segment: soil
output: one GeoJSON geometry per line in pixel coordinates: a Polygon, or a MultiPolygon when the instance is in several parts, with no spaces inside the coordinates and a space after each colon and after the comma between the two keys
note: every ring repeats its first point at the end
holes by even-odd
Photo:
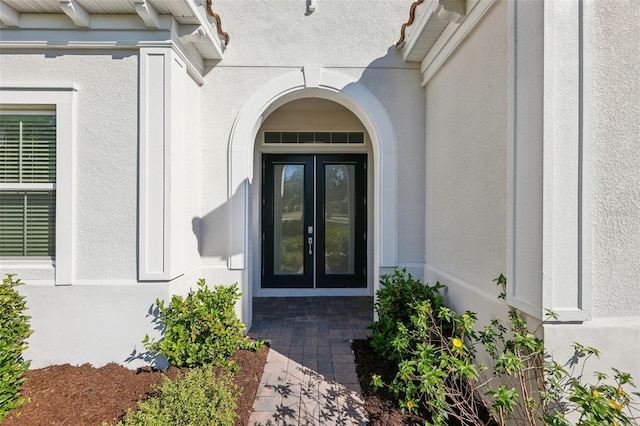
{"type": "Polygon", "coordinates": [[[371,348],[368,340],[353,340],[352,345],[356,366],[356,370],[359,380],[365,404],[365,409],[368,414],[371,426],[424,425],[428,418],[408,413],[403,413],[392,394],[387,389],[378,389],[376,392],[370,382],[373,374],[380,375],[384,383],[391,383],[397,372],[397,365],[377,355],[371,348]]]}
{"type": "MultiPolygon", "coordinates": [[[[88,365],[76,366],[65,364],[27,371],[27,380],[20,394],[32,400],[17,409],[22,413],[17,418],[14,412],[2,422],[3,426],[26,425],[74,425],[89,425],[116,424],[131,409],[135,408],[138,401],[145,400],[156,392],[153,386],[161,383],[163,375],[173,379],[180,370],[171,366],[165,373],[146,367],[136,370],[131,370],[116,364],[109,364],[99,368],[88,365]]],[[[236,426],[242,426],[248,423],[259,382],[265,365],[268,350],[267,346],[256,352],[242,350],[237,352],[232,358],[241,368],[234,378],[234,382],[243,390],[237,406],[239,417],[236,422],[236,426]]]]}

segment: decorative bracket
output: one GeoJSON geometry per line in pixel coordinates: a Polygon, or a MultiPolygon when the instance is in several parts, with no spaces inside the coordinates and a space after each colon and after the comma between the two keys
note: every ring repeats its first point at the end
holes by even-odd
{"type": "Polygon", "coordinates": [[[147,0],[139,1],[134,3],[136,11],[140,17],[144,22],[146,27],[153,28],[159,28],[159,17],[155,9],[151,6],[147,0]]]}
{"type": "Polygon", "coordinates": [[[465,16],[466,12],[466,7],[465,0],[439,0],[439,6],[436,11],[438,18],[452,22],[456,23],[460,23],[465,16]]]}
{"type": "Polygon", "coordinates": [[[0,1],[0,19],[6,26],[13,27],[20,27],[20,15],[17,11],[6,4],[2,1],[0,1]]]}
{"type": "Polygon", "coordinates": [[[88,12],[78,4],[76,0],[61,0],[59,5],[63,12],[74,22],[76,26],[80,27],[89,28],[90,26],[90,16],[88,12]]]}

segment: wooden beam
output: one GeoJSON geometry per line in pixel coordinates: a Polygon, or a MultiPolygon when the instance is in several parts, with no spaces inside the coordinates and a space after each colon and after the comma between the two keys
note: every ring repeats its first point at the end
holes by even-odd
{"type": "Polygon", "coordinates": [[[88,12],[78,4],[76,0],[60,0],[59,6],[66,15],[74,22],[76,26],[86,28],[90,27],[90,16],[88,12]]]}
{"type": "Polygon", "coordinates": [[[160,23],[158,14],[154,8],[150,5],[148,1],[145,0],[141,1],[136,1],[134,4],[136,11],[140,17],[144,22],[146,27],[155,28],[159,28],[160,23]]]}
{"type": "Polygon", "coordinates": [[[0,19],[6,26],[13,27],[20,27],[20,14],[16,10],[12,8],[2,1],[0,1],[0,19]]]}

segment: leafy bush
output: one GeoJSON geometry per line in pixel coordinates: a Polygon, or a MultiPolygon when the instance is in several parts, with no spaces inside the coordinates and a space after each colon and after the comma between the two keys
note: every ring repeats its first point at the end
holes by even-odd
{"type": "MultiPolygon", "coordinates": [[[[494,377],[499,378],[500,384],[495,388],[490,380],[483,386],[484,392],[489,398],[493,415],[501,423],[533,425],[540,421],[547,425],[568,426],[573,424],[588,425],[628,425],[637,424],[638,407],[631,395],[640,396],[624,389],[635,386],[630,375],[613,368],[613,382],[609,381],[608,375],[597,371],[595,383],[588,383],[583,375],[586,363],[593,357],[598,358],[600,353],[597,349],[573,343],[574,355],[565,363],[561,364],[546,351],[543,341],[535,335],[538,330],[530,331],[516,309],[510,308],[507,322],[497,318],[474,337],[492,357],[494,377]]],[[[501,274],[495,281],[502,288],[499,298],[506,299],[506,278],[501,274]]],[[[555,313],[548,311],[546,321],[559,319],[555,313]]]]}
{"type": "Polygon", "coordinates": [[[233,384],[229,373],[225,372],[215,375],[212,371],[212,366],[193,368],[184,375],[180,375],[173,380],[164,378],[158,394],[139,404],[137,410],[129,412],[119,425],[143,425],[164,426],[191,425],[232,426],[237,416],[236,412],[237,400],[239,396],[238,388],[233,384]]]}
{"type": "MultiPolygon", "coordinates": [[[[449,418],[455,418],[465,425],[485,425],[490,420],[499,425],[512,424],[535,426],[540,423],[557,426],[568,426],[572,424],[589,425],[637,425],[638,408],[632,396],[640,394],[629,392],[628,387],[635,387],[629,374],[613,369],[613,382],[607,382],[607,375],[597,372],[595,384],[584,383],[579,364],[583,365],[588,359],[600,355],[596,349],[574,344],[574,356],[565,364],[558,363],[546,351],[542,340],[529,330],[526,323],[515,309],[510,309],[507,322],[496,318],[480,332],[475,332],[476,314],[468,312],[460,316],[446,306],[437,306],[428,301],[411,304],[414,311],[407,326],[400,324],[396,335],[391,337],[397,347],[407,348],[401,354],[397,375],[391,383],[385,384],[377,374],[372,377],[373,387],[387,386],[395,393],[402,408],[415,412],[421,408],[429,412],[433,425],[445,425],[449,418]],[[477,345],[490,355],[492,374],[487,376],[481,373],[488,368],[477,362],[475,357],[477,345]]],[[[495,281],[503,288],[499,298],[505,299],[506,278],[502,275],[495,281]]],[[[550,318],[557,319],[553,313],[549,312],[550,318]]]]}
{"type": "Polygon", "coordinates": [[[234,367],[229,359],[238,349],[258,349],[262,342],[253,342],[243,336],[244,324],[235,315],[235,304],[241,295],[236,284],[229,286],[218,285],[212,290],[207,287],[204,279],[199,279],[197,291],[190,291],[186,298],[178,295],[173,296],[168,307],[163,300],[156,300],[158,314],[154,321],[162,324],[164,335],[159,341],[151,341],[147,335],[142,342],[148,350],[165,355],[171,364],[180,367],[190,367],[209,364],[220,366],[230,369],[234,367]]]}
{"type": "Polygon", "coordinates": [[[471,332],[476,319],[474,314],[469,312],[460,317],[453,311],[445,306],[435,305],[429,299],[413,304],[413,313],[407,326],[400,324],[398,334],[392,338],[396,346],[407,349],[398,353],[402,355],[398,365],[398,371],[392,382],[385,385],[379,376],[373,376],[372,383],[375,389],[386,385],[395,394],[401,407],[405,410],[416,413],[420,410],[429,417],[433,425],[446,425],[449,417],[457,418],[462,424],[477,425],[486,425],[487,409],[482,400],[477,397],[473,381],[478,379],[481,368],[475,366],[475,350],[465,343],[465,337],[471,332]]]}
{"type": "Polygon", "coordinates": [[[391,360],[398,361],[402,359],[411,345],[403,345],[404,341],[396,340],[401,330],[406,331],[406,327],[411,327],[411,319],[416,313],[416,305],[421,302],[428,301],[437,308],[443,305],[444,299],[439,292],[444,286],[438,283],[433,286],[426,285],[413,278],[411,274],[407,274],[405,269],[400,270],[396,269],[392,274],[387,274],[380,277],[381,288],[376,292],[377,298],[374,308],[378,314],[378,320],[371,325],[371,347],[380,355],[391,360]]]}
{"type": "Polygon", "coordinates": [[[32,332],[29,325],[29,317],[24,314],[26,307],[25,298],[14,289],[22,283],[19,279],[14,279],[14,274],[7,274],[0,286],[0,422],[12,410],[26,402],[25,398],[20,397],[19,392],[22,385],[26,380],[24,376],[29,367],[30,363],[22,358],[22,351],[27,348],[26,340],[32,332]]]}

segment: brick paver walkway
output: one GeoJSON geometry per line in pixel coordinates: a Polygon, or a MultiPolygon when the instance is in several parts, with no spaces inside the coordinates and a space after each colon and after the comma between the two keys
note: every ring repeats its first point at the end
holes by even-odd
{"type": "Polygon", "coordinates": [[[250,426],[285,425],[366,425],[367,420],[350,345],[351,339],[363,339],[367,337],[367,326],[372,322],[372,297],[297,297],[293,298],[255,298],[253,302],[253,325],[249,333],[252,338],[268,340],[271,346],[250,419],[250,426]]]}

